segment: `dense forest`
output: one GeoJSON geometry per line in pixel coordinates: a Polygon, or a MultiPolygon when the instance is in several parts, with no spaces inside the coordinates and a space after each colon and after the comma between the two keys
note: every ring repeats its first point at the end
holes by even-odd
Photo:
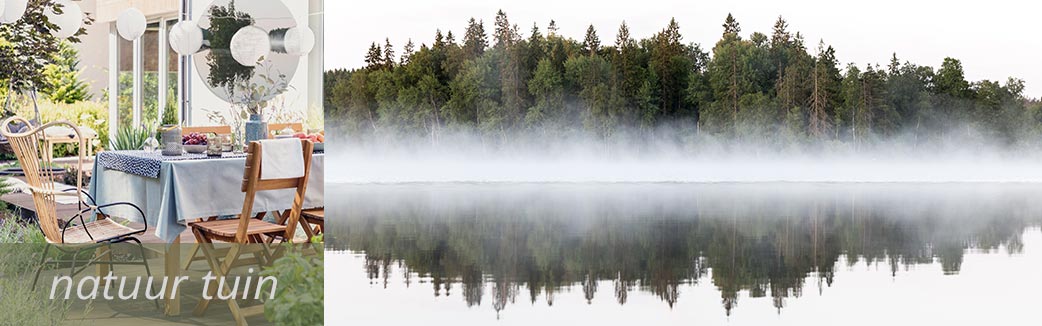
{"type": "Polygon", "coordinates": [[[1034,144],[1042,125],[1042,103],[1024,96],[1024,82],[1020,79],[967,81],[960,60],[946,57],[938,68],[903,61],[895,53],[886,64],[841,64],[835,49],[822,41],[808,43],[800,33],[789,30],[787,22],[779,16],[770,35],[755,32],[745,37],[738,21],[728,14],[720,40],[710,49],[684,41],[675,18],[650,38],[635,39],[624,22],[619,26],[615,43],[603,42],[592,24],[581,41],[561,36],[552,20],[544,31],[535,23],[526,34],[500,10],[489,35],[484,22],[472,18],[459,41],[453,31],[436,31],[433,43],[416,45],[410,40],[398,51],[390,40],[371,44],[362,69],[328,71],[325,76],[327,120],[333,128],[350,136],[423,137],[436,144],[446,134],[462,132],[500,141],[518,133],[556,137],[579,133],[605,139],[655,134],[657,129],[669,125],[669,132],[775,145],[843,144],[855,148],[898,137],[917,145],[939,141],[979,140],[1007,145],[1034,144]]]}

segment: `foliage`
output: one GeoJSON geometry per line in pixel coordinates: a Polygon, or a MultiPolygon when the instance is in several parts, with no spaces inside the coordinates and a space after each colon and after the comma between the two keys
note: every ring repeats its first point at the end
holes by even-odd
{"type": "Polygon", "coordinates": [[[40,254],[46,241],[42,233],[36,225],[17,222],[19,217],[4,209],[0,214],[0,246],[4,246],[0,252],[0,314],[4,319],[4,324],[15,325],[53,325],[64,324],[69,312],[71,303],[63,300],[49,300],[38,288],[35,292],[26,278],[31,278],[40,258],[40,254]]]}
{"type": "MultiPolygon", "coordinates": [[[[261,275],[274,277],[279,281],[274,300],[265,303],[265,316],[268,321],[281,325],[296,325],[307,326],[323,324],[324,302],[324,269],[320,249],[317,256],[305,256],[296,250],[288,250],[285,256],[276,259],[271,267],[263,271],[261,275]]],[[[271,290],[261,290],[266,292],[271,290]]]]}
{"type": "Polygon", "coordinates": [[[325,77],[325,102],[332,127],[351,136],[423,136],[436,143],[446,131],[470,131],[489,141],[534,130],[550,139],[576,131],[608,139],[624,133],[644,135],[658,126],[685,126],[674,130],[717,139],[756,139],[766,146],[797,144],[812,146],[843,143],[855,149],[893,137],[910,136],[917,144],[933,140],[974,139],[1017,145],[1037,141],[1042,121],[1033,117],[1037,102],[1023,97],[1023,81],[1011,78],[1003,83],[988,80],[969,82],[958,59],[946,58],[938,69],[899,61],[895,54],[886,68],[876,64],[841,66],[834,49],[822,40],[809,50],[801,33],[789,31],[787,22],[779,16],[770,35],[757,32],[744,35],[736,17],[727,15],[722,36],[707,53],[700,44],[684,43],[677,20],[670,20],[662,30],[642,40],[632,38],[625,23],[620,26],[614,44],[605,44],[591,26],[582,41],[559,36],[553,21],[544,35],[535,25],[526,38],[501,10],[496,14],[494,33],[486,36],[484,23],[470,18],[461,43],[437,30],[433,44],[410,45],[406,60],[394,60],[391,40],[371,44],[364,69],[328,71],[325,77]]]}
{"type": "MultiPolygon", "coordinates": [[[[38,227],[32,224],[24,224],[18,222],[18,217],[5,209],[2,213],[3,216],[0,220],[0,244],[46,243],[44,236],[38,227]]],[[[1,181],[6,182],[6,180],[1,181]]]]}
{"type": "Polygon", "coordinates": [[[59,103],[71,104],[90,99],[92,97],[89,91],[89,85],[80,79],[78,67],[79,63],[79,53],[68,41],[62,41],[59,46],[59,52],[55,57],[52,64],[49,64],[43,69],[44,81],[39,90],[48,97],[52,102],[59,103]]]}
{"type": "MultiPolygon", "coordinates": [[[[8,81],[13,80],[17,89],[46,85],[44,70],[48,65],[53,63],[60,52],[62,40],[56,38],[49,33],[55,25],[49,23],[44,14],[45,10],[62,9],[49,0],[29,0],[26,11],[20,20],[14,23],[0,25],[0,68],[0,80],[8,81]]],[[[79,37],[86,34],[86,29],[82,28],[73,36],[67,39],[69,43],[80,43],[79,37]]],[[[84,16],[84,25],[89,25],[93,23],[93,18],[84,16]]]]}
{"type": "MultiPolygon", "coordinates": [[[[171,87],[159,94],[154,93],[158,90],[159,78],[158,72],[144,72],[142,80],[142,88],[145,92],[142,105],[142,122],[151,125],[155,124],[158,114],[159,105],[158,96],[166,96],[167,100],[163,113],[161,125],[179,124],[177,116],[177,101],[176,88],[171,87]]],[[[118,95],[117,102],[119,125],[128,125],[133,123],[132,111],[133,107],[133,87],[134,77],[132,72],[120,72],[118,79],[118,95]]],[[[167,85],[177,85],[176,75],[171,74],[167,85]]],[[[104,100],[107,100],[108,92],[106,92],[104,100]]]]}
{"type": "Polygon", "coordinates": [[[234,1],[227,6],[211,6],[208,13],[211,18],[210,29],[209,48],[222,51],[208,51],[207,58],[210,73],[206,80],[212,87],[223,88],[231,93],[237,84],[250,79],[253,75],[254,68],[245,66],[235,61],[229,50],[232,37],[241,28],[254,24],[254,20],[249,14],[235,9],[234,1]]]}
{"type": "MultiPolygon", "coordinates": [[[[59,120],[65,120],[82,127],[89,127],[97,133],[98,137],[94,144],[96,150],[107,146],[109,137],[108,132],[108,108],[106,103],[91,101],[82,101],[70,104],[52,102],[46,99],[41,99],[37,102],[40,112],[40,123],[47,123],[59,120]]],[[[14,114],[29,118],[35,118],[35,112],[29,99],[23,96],[18,98],[13,106],[14,114]]],[[[78,144],[57,144],[55,148],[54,157],[61,157],[76,153],[78,144]]]]}
{"type": "Polygon", "coordinates": [[[130,125],[126,125],[120,127],[115,138],[112,141],[110,146],[112,150],[141,150],[146,140],[155,135],[155,129],[145,126],[137,127],[130,125]]]}

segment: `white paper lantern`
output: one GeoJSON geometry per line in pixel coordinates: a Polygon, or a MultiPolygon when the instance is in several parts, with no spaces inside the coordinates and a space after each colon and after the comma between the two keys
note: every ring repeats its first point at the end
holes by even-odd
{"type": "Polygon", "coordinates": [[[55,3],[62,6],[62,13],[60,14],[53,10],[46,10],[44,14],[52,24],[57,25],[57,29],[50,30],[51,34],[60,39],[69,38],[79,31],[82,25],[83,12],[79,5],[69,0],[56,0],[55,3]]]}
{"type": "Polygon", "coordinates": [[[296,26],[286,31],[284,41],[284,45],[287,53],[291,55],[301,56],[306,55],[312,50],[315,44],[315,36],[313,31],[307,26],[296,26]]]}
{"type": "Polygon", "coordinates": [[[132,41],[140,37],[144,34],[146,27],[146,19],[143,13],[139,10],[135,8],[129,8],[120,14],[117,19],[117,31],[121,37],[127,40],[132,41]]]}
{"type": "Polygon", "coordinates": [[[203,33],[196,22],[189,20],[176,23],[171,29],[169,36],[169,42],[172,49],[180,55],[192,55],[199,51],[203,44],[203,33]]]}
{"type": "Polygon", "coordinates": [[[241,64],[248,67],[256,66],[258,62],[264,58],[269,54],[271,47],[271,43],[267,32],[256,26],[251,25],[242,28],[235,33],[230,42],[230,51],[234,59],[241,64]]]}
{"type": "Polygon", "coordinates": [[[22,17],[26,10],[28,2],[28,0],[0,0],[5,3],[3,12],[0,16],[0,23],[12,23],[18,21],[22,17]]]}

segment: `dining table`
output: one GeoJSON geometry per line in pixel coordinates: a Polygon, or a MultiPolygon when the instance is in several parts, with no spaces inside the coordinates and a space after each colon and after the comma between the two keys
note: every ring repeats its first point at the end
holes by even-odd
{"type": "MultiPolygon", "coordinates": [[[[203,218],[226,216],[236,216],[241,213],[245,195],[241,189],[245,165],[246,154],[226,152],[219,156],[186,153],[169,156],[157,151],[133,150],[110,150],[98,153],[94,161],[93,172],[88,189],[95,202],[101,204],[124,202],[136,205],[145,213],[143,217],[132,207],[120,206],[107,208],[104,214],[122,217],[134,222],[147,222],[150,232],[166,243],[165,270],[168,280],[181,275],[181,234],[188,228],[188,223],[203,218]]],[[[324,207],[324,152],[316,152],[313,157],[303,209],[324,207]]],[[[253,204],[253,212],[281,212],[291,209],[294,201],[294,189],[284,189],[258,192],[253,204]]],[[[180,314],[180,297],[166,298],[165,314],[174,316],[180,314]]],[[[172,293],[172,281],[165,292],[172,293]]]]}

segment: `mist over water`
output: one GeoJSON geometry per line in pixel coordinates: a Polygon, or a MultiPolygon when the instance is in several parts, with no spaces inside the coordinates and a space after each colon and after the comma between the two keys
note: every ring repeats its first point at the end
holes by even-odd
{"type": "Polygon", "coordinates": [[[659,130],[651,136],[637,137],[617,135],[609,139],[576,135],[549,136],[538,132],[493,139],[462,132],[441,134],[435,141],[428,137],[370,138],[334,137],[329,154],[340,168],[331,171],[326,179],[334,183],[419,183],[452,182],[578,183],[589,182],[621,183],[664,182],[692,183],[729,182],[821,182],[928,183],[962,182],[1027,183],[1042,182],[1042,158],[1033,146],[1016,146],[974,138],[953,138],[918,142],[911,136],[898,136],[854,146],[847,142],[830,141],[795,145],[776,145],[769,137],[729,139],[672,130],[659,130]]]}

